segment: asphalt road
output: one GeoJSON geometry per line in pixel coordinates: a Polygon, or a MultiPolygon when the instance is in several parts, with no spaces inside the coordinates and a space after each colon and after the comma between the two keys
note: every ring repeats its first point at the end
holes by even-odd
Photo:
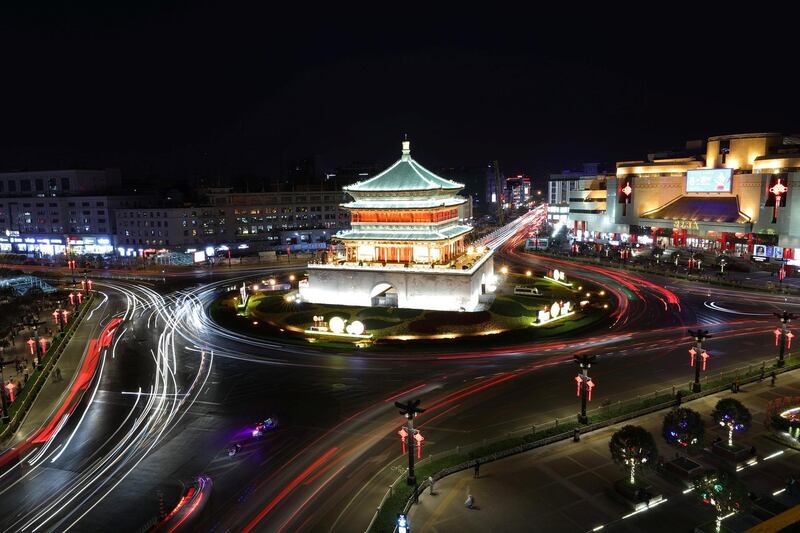
{"type": "Polygon", "coordinates": [[[181,526],[188,531],[356,531],[365,529],[387,486],[403,471],[397,432],[402,422],[392,401],[418,396],[429,409],[417,420],[426,438],[423,454],[434,453],[575,414],[573,354],[596,353],[594,404],[625,399],[690,380],[687,327],[702,326],[712,331],[710,370],[714,372],[762,361],[775,355],[772,310],[798,310],[798,300],[702,287],[680,282],[635,277],[606,268],[571,265],[504,251],[496,262],[541,268],[559,266],[571,277],[589,279],[622,301],[607,327],[567,339],[526,342],[500,348],[475,342],[451,345],[446,352],[402,350],[377,353],[333,353],[245,338],[219,328],[205,316],[205,307],[229,281],[211,283],[164,295],[154,285],[116,280],[98,282],[98,289],[110,296],[103,313],[124,319],[113,345],[104,350],[102,368],[79,409],[69,418],[35,462],[5,469],[0,480],[0,530],[18,531],[137,531],[159,512],[160,501],[168,512],[195,477],[206,473],[214,482],[206,504],[187,516],[181,526]],[[254,422],[267,416],[277,417],[279,426],[256,441],[249,435],[254,422]],[[228,457],[225,449],[236,441],[244,447],[235,457],[228,457]]]}

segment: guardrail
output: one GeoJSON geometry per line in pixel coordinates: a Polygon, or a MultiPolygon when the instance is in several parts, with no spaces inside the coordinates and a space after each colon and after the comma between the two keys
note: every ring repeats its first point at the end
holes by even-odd
{"type": "MultiPolygon", "coordinates": [[[[418,470],[435,461],[465,459],[429,474],[436,481],[454,473],[472,468],[476,461],[483,463],[491,462],[574,437],[576,433],[583,434],[678,405],[685,401],[689,401],[720,392],[731,387],[734,382],[744,385],[769,378],[771,373],[779,374],[800,368],[800,360],[786,363],[786,367],[766,366],[776,361],[772,359],[757,363],[718,373],[716,379],[703,379],[703,391],[696,393],[690,392],[692,382],[688,383],[689,389],[684,389],[682,384],[655,391],[625,402],[619,402],[612,412],[607,405],[586,412],[590,420],[600,418],[595,422],[584,426],[575,420],[556,419],[552,422],[517,432],[510,432],[504,435],[433,454],[418,462],[418,470]],[[534,438],[539,431],[544,434],[540,439],[534,438]],[[488,452],[493,447],[500,447],[497,451],[488,452]]],[[[401,475],[388,489],[376,511],[366,531],[372,531],[376,526],[380,532],[381,518],[386,501],[396,492],[406,487],[401,482],[405,475],[401,475]]],[[[402,509],[386,510],[393,517],[398,512],[408,513],[415,499],[414,489],[408,496],[402,509]]],[[[417,496],[428,487],[425,480],[416,490],[417,496]]],[[[394,529],[382,529],[389,532],[394,529]]]]}
{"type": "Polygon", "coordinates": [[[42,370],[35,370],[33,374],[22,390],[23,398],[19,398],[8,408],[11,417],[8,423],[0,425],[3,429],[0,433],[0,443],[9,437],[21,424],[46,380],[85,316],[94,300],[94,293],[84,302],[78,314],[68,325],[65,331],[60,334],[43,356],[42,370]]]}

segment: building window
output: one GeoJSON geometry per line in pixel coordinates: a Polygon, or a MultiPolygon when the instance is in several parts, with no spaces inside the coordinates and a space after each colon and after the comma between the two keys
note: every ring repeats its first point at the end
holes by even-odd
{"type": "Polygon", "coordinates": [[[61,187],[62,191],[69,191],[70,189],[70,182],[69,178],[61,178],[61,187]]]}
{"type": "Polygon", "coordinates": [[[30,192],[31,190],[31,183],[29,179],[22,179],[24,180],[20,180],[20,190],[23,192],[30,192]]]}

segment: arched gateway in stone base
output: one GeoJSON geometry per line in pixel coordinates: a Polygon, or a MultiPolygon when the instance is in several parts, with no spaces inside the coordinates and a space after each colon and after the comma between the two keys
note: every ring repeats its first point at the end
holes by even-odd
{"type": "Polygon", "coordinates": [[[463,221],[469,218],[467,199],[459,195],[464,185],[440,177],[421,166],[410,155],[410,141],[403,143],[401,158],[384,171],[371,178],[343,188],[354,200],[341,206],[351,211],[352,229],[337,233],[334,238],[344,246],[344,252],[336,257],[329,257],[328,264],[312,264],[308,265],[309,279],[300,286],[301,299],[307,302],[364,306],[391,306],[434,310],[473,311],[479,307],[480,297],[494,282],[492,251],[485,248],[476,249],[465,244],[465,238],[473,229],[463,221]]]}

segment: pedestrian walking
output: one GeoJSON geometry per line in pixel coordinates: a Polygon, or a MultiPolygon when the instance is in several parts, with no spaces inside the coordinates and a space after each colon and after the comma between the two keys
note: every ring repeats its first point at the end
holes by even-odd
{"type": "Polygon", "coordinates": [[[772,372],[771,373],[771,386],[774,387],[776,382],[776,375],[774,371],[772,372]]]}
{"type": "Polygon", "coordinates": [[[435,494],[434,489],[434,479],[430,475],[428,479],[429,491],[429,495],[433,496],[435,494]]]}
{"type": "Polygon", "coordinates": [[[479,478],[480,472],[480,462],[476,460],[474,466],[474,477],[475,479],[479,478]]]}
{"type": "Polygon", "coordinates": [[[763,365],[762,366],[760,370],[759,382],[762,382],[765,376],[765,369],[763,365]]]}
{"type": "Polygon", "coordinates": [[[473,509],[474,507],[474,498],[472,494],[468,494],[468,495],[465,501],[465,507],[469,509],[473,509]]]}

